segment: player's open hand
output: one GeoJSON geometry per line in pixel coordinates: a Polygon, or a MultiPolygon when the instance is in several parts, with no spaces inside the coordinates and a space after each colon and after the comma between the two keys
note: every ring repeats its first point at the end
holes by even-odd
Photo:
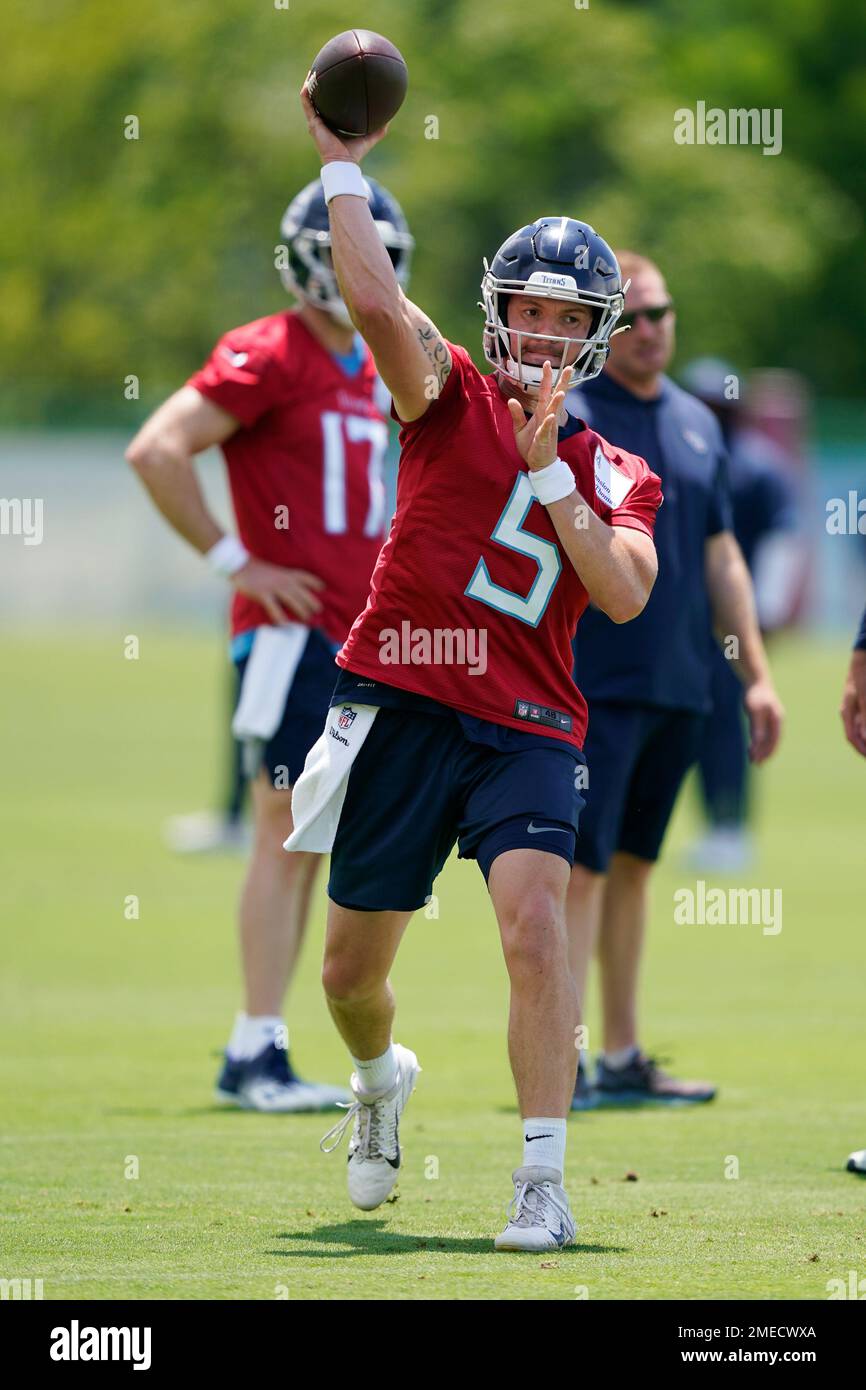
{"type": "Polygon", "coordinates": [[[745,690],[744,705],[750,729],[749,759],[756,764],[763,762],[773,754],[780,740],[784,716],[784,709],[772,684],[768,680],[756,682],[745,690]]]}
{"type": "Polygon", "coordinates": [[[508,398],[508,407],[511,414],[517,448],[531,472],[536,471],[553,463],[557,456],[558,432],[558,418],[564,402],[566,393],[565,384],[571,374],[571,367],[564,367],[559,376],[554,390],[552,365],[546,360],[542,370],[542,378],[535,410],[528,420],[520,403],[514,398],[508,398]]]}
{"type": "Polygon", "coordinates": [[[323,607],[317,592],[325,588],[324,581],[309,572],[281,567],[252,557],[232,577],[232,583],[237,590],[259,603],[268,613],[274,624],[280,625],[297,619],[310,624],[323,607]]]}
{"type": "Polygon", "coordinates": [[[857,650],[852,653],[851,661],[844,689],[840,711],[847,740],[857,752],[866,758],[866,652],[857,650]]]}
{"type": "Polygon", "coordinates": [[[319,152],[323,164],[333,161],[351,161],[359,164],[368,151],[384,137],[388,129],[388,125],[368,135],[360,137],[342,137],[331,130],[316,112],[309,94],[308,85],[311,74],[308,73],[300,93],[300,99],[306,118],[309,132],[319,152]]]}

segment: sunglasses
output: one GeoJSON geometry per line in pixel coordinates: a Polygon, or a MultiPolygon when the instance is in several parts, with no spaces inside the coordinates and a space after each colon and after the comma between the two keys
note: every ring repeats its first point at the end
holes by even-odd
{"type": "Polygon", "coordinates": [[[671,301],[663,305],[639,309],[624,313],[620,317],[617,324],[617,328],[628,328],[633,326],[639,318],[644,317],[651,323],[659,323],[673,308],[673,302],[671,301]]]}

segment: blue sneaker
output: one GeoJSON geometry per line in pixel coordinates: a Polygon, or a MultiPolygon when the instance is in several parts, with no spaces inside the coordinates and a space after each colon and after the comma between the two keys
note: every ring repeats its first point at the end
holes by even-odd
{"type": "Polygon", "coordinates": [[[219,1103],[270,1113],[316,1112],[334,1108],[350,1099],[347,1091],[341,1088],[302,1081],[293,1070],[287,1050],[272,1043],[254,1058],[245,1060],[232,1059],[226,1054],[222,1071],[217,1081],[215,1097],[219,1103]]]}
{"type": "Polygon", "coordinates": [[[707,1103],[716,1097],[716,1088],[708,1082],[677,1080],[661,1070],[656,1059],[649,1057],[638,1051],[631,1062],[622,1068],[613,1068],[606,1063],[602,1055],[598,1060],[595,1085],[598,1104],[605,1106],[629,1106],[650,1103],[676,1105],[707,1103]]]}
{"type": "Polygon", "coordinates": [[[600,1102],[597,1090],[590,1080],[587,1070],[582,1061],[578,1065],[574,1091],[570,1107],[572,1111],[586,1111],[596,1108],[600,1102]]]}

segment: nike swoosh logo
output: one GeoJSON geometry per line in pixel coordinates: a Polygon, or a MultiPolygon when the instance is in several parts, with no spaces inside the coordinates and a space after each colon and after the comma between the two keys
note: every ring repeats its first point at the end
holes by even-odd
{"type": "Polygon", "coordinates": [[[248,354],[245,352],[235,352],[225,347],[223,349],[224,354],[234,367],[240,368],[248,361],[248,354]]]}
{"type": "Polygon", "coordinates": [[[532,1142],[537,1139],[553,1137],[552,1133],[547,1134],[540,1134],[533,1136],[525,1136],[525,1142],[532,1142]]]}
{"type": "Polygon", "coordinates": [[[560,833],[568,835],[571,831],[557,827],[535,827],[531,821],[527,828],[529,834],[546,833],[560,833]]]}
{"type": "Polygon", "coordinates": [[[399,1120],[395,1126],[395,1138],[397,1149],[396,1156],[394,1159],[386,1157],[387,1162],[392,1169],[399,1170],[401,1162],[401,1157],[399,1141],[399,1120]]]}

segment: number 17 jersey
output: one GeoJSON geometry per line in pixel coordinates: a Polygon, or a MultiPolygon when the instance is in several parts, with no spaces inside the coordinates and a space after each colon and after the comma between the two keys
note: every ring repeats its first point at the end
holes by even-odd
{"type": "MultiPolygon", "coordinates": [[[[358,337],[353,361],[346,365],[316,339],[297,312],[289,310],[234,329],[219,341],[207,362],[187,383],[235,417],[241,427],[222,444],[240,539],[255,558],[287,568],[305,570],[323,579],[325,587],[316,593],[324,606],[312,621],[335,644],[343,642],[365,599],[387,525],[384,461],[389,429],[382,411],[388,398],[367,347],[358,337]]],[[[232,636],[271,622],[268,612],[248,596],[235,591],[232,604],[232,636]]]]}
{"type": "MultiPolygon", "coordinates": [[[[396,513],[372,577],[369,597],[336,660],[356,675],[422,695],[489,722],[545,735],[583,747],[588,709],[572,678],[572,637],[589,595],[560,544],[548,512],[535,498],[515,440],[510,414],[494,375],[482,375],[465,349],[449,344],[453,365],[445,386],[420,419],[402,425],[396,513]]],[[[660,481],[643,460],[613,446],[578,420],[572,418],[559,434],[558,454],[571,468],[583,500],[604,523],[652,534],[661,495],[660,481]]],[[[362,681],[355,698],[363,699],[362,681]]]]}

